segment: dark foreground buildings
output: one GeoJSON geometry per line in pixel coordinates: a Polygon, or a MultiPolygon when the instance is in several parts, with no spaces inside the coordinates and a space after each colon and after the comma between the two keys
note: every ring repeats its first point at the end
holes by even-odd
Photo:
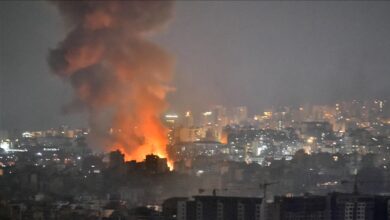
{"type": "Polygon", "coordinates": [[[186,220],[279,220],[390,220],[390,196],[379,196],[344,193],[332,193],[322,196],[308,195],[296,197],[275,197],[274,202],[264,205],[261,198],[226,197],[224,196],[195,196],[191,199],[185,200],[181,199],[177,201],[177,213],[171,216],[171,219],[186,220]]]}
{"type": "Polygon", "coordinates": [[[262,198],[229,197],[217,196],[194,196],[193,200],[183,201],[179,201],[177,208],[177,220],[182,220],[242,220],[247,219],[260,220],[261,216],[261,206],[262,198]]]}
{"type": "Polygon", "coordinates": [[[98,220],[102,219],[139,220],[390,220],[390,196],[368,195],[349,193],[330,193],[326,195],[309,195],[293,197],[283,196],[279,196],[275,197],[273,202],[264,204],[262,198],[254,197],[208,196],[195,196],[191,198],[180,197],[176,197],[168,199],[162,204],[162,208],[152,207],[142,207],[130,208],[122,201],[116,200],[112,200],[101,207],[91,201],[87,203],[47,203],[43,202],[35,203],[0,203],[0,219],[52,220],[81,219],[85,219],[98,220]]]}
{"type": "Polygon", "coordinates": [[[331,193],[325,196],[313,196],[313,195],[298,197],[275,197],[275,202],[268,205],[268,219],[271,220],[390,220],[390,196],[379,196],[343,193],[331,193]]]}

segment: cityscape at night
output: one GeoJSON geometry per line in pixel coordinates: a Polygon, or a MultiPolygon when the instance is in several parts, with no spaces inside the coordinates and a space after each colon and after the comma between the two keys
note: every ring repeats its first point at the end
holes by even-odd
{"type": "Polygon", "coordinates": [[[78,0],[17,1],[0,1],[0,220],[299,220],[390,220],[390,22],[390,4],[386,2],[344,1],[209,1],[78,0]]]}

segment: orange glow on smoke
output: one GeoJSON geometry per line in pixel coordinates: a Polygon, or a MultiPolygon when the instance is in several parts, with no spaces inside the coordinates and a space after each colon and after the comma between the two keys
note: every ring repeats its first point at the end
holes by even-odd
{"type": "MultiPolygon", "coordinates": [[[[112,125],[117,132],[113,136],[113,144],[110,145],[109,149],[114,150],[119,149],[125,154],[126,160],[135,160],[140,161],[144,160],[146,155],[151,154],[157,155],[161,158],[168,158],[166,151],[166,147],[168,142],[167,137],[167,130],[163,125],[160,119],[160,113],[164,110],[166,105],[165,100],[165,96],[168,91],[165,87],[158,83],[152,84],[152,81],[144,82],[136,77],[131,77],[131,81],[136,82],[131,88],[128,88],[127,93],[123,100],[116,100],[115,102],[118,106],[112,125]],[[131,109],[124,107],[129,104],[129,100],[132,105],[131,109]]],[[[126,77],[131,76],[130,70],[126,70],[122,67],[119,67],[121,71],[115,71],[119,75],[118,77],[126,81],[126,77]]]]}
{"type": "Polygon", "coordinates": [[[123,154],[124,152],[126,160],[135,160],[140,161],[144,160],[146,155],[151,154],[157,155],[161,158],[169,158],[166,152],[167,140],[167,129],[162,124],[153,107],[153,103],[148,103],[143,100],[144,103],[140,103],[144,108],[136,112],[138,116],[133,116],[130,114],[116,114],[117,117],[113,124],[117,131],[113,135],[113,144],[110,145],[109,150],[115,150],[119,149],[123,154]]]}
{"type": "Polygon", "coordinates": [[[92,13],[91,13],[86,16],[84,26],[88,29],[96,30],[102,28],[109,27],[112,23],[111,17],[102,11],[96,11],[92,13]]]}
{"type": "Polygon", "coordinates": [[[171,18],[172,2],[168,1],[113,1],[96,2],[86,1],[78,1],[76,5],[63,1],[55,2],[73,28],[58,48],[51,51],[49,62],[53,71],[58,75],[70,81],[75,91],[74,105],[81,104],[82,109],[88,112],[91,131],[90,136],[95,142],[98,147],[104,147],[106,151],[119,150],[125,154],[126,160],[132,160],[143,161],[148,154],[154,154],[169,161],[166,150],[167,142],[167,130],[161,122],[160,117],[167,107],[166,94],[173,89],[169,87],[173,72],[173,59],[164,50],[144,36],[148,34],[152,34],[161,28],[171,18]],[[111,128],[112,132],[107,135],[106,128],[111,128]]]}
{"type": "Polygon", "coordinates": [[[78,47],[70,48],[65,55],[65,58],[69,65],[62,74],[70,75],[74,73],[74,72],[78,70],[89,66],[92,65],[100,60],[103,52],[104,50],[103,45],[102,45],[98,42],[94,42],[91,40],[92,41],[87,43],[81,47],[78,47]]]}

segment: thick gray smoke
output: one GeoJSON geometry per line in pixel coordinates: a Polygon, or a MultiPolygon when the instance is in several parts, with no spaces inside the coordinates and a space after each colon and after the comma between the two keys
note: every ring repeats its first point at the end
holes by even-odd
{"type": "Polygon", "coordinates": [[[159,119],[160,115],[165,109],[167,105],[165,98],[170,89],[169,85],[173,71],[173,62],[170,56],[161,48],[149,40],[149,36],[160,30],[172,17],[173,1],[128,1],[112,0],[98,1],[81,0],[77,1],[54,1],[60,12],[64,17],[69,32],[63,41],[59,43],[58,47],[50,51],[48,62],[53,72],[71,83],[74,89],[74,101],[64,109],[70,111],[81,108],[89,113],[89,122],[94,140],[107,149],[120,149],[125,152],[128,158],[137,159],[142,159],[145,154],[152,153],[165,156],[166,131],[159,119]]]}

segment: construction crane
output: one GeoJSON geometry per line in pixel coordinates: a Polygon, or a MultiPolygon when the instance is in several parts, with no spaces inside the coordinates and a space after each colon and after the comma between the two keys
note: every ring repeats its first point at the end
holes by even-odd
{"type": "Polygon", "coordinates": [[[358,182],[359,183],[362,181],[358,181],[357,178],[357,174],[354,175],[354,179],[353,181],[349,180],[343,180],[342,179],[341,184],[344,184],[353,183],[353,194],[359,194],[358,186],[358,182]]]}
{"type": "MultiPolygon", "coordinates": [[[[217,195],[217,192],[225,192],[229,190],[232,190],[232,188],[220,188],[222,189],[214,188],[199,188],[198,191],[199,194],[201,194],[205,192],[210,190],[212,191],[212,195],[215,196],[217,195]]],[[[259,184],[259,189],[263,191],[263,199],[266,200],[266,196],[268,187],[280,183],[278,182],[268,182],[264,180],[264,182],[259,184]]],[[[249,189],[253,190],[257,188],[239,188],[242,189],[249,189]]]]}
{"type": "Polygon", "coordinates": [[[360,193],[358,188],[358,184],[364,183],[368,183],[377,182],[379,181],[366,181],[358,180],[357,177],[357,173],[356,173],[353,180],[343,180],[342,179],[341,184],[344,184],[353,183],[353,194],[356,196],[353,199],[353,214],[352,219],[357,219],[357,215],[358,199],[360,193]]]}
{"type": "Polygon", "coordinates": [[[354,179],[352,180],[343,180],[339,183],[344,184],[353,183],[353,194],[360,194],[359,187],[358,189],[359,184],[366,183],[375,183],[380,181],[376,181],[374,180],[368,181],[358,180],[357,175],[358,174],[354,174],[354,179]]]}

